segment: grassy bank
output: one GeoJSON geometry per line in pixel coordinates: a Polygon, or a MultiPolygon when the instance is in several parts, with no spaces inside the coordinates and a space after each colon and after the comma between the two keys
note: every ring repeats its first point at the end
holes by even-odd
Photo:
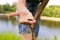
{"type": "MultiPolygon", "coordinates": [[[[22,37],[13,33],[10,32],[10,33],[3,32],[5,33],[0,33],[0,40],[22,40],[22,37]]],[[[57,40],[57,37],[55,35],[52,40],[57,40]]],[[[37,40],[43,40],[41,38],[37,38],[37,40]]],[[[44,40],[49,40],[49,38],[44,38],[44,40]]]]}
{"type": "Polygon", "coordinates": [[[53,21],[55,21],[60,22],[60,18],[52,17],[41,16],[41,20],[53,21]]]}

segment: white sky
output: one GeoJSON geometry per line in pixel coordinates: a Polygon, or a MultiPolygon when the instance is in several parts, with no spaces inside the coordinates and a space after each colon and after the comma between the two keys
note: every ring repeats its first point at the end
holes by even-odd
{"type": "MultiPolygon", "coordinates": [[[[10,5],[14,2],[17,2],[19,0],[0,0],[0,4],[4,4],[9,3],[10,5]]],[[[60,5],[60,0],[49,0],[48,6],[49,5],[60,5]]]]}

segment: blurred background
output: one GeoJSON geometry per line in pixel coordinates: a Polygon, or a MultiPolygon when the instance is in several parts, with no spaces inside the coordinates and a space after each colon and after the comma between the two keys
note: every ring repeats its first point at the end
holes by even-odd
{"type": "MultiPolygon", "coordinates": [[[[38,38],[40,40],[60,40],[60,0],[49,0],[49,1],[46,7],[42,13],[41,16],[40,26],[38,38]]],[[[18,40],[16,39],[20,40],[22,38],[18,37],[18,38],[15,36],[14,35],[18,34],[19,30],[18,32],[18,26],[16,20],[16,18],[15,17],[11,17],[1,16],[1,14],[6,14],[11,13],[16,11],[16,5],[18,0],[0,0],[0,40],[4,40],[2,39],[7,40],[18,40]],[[8,36],[9,34],[9,38],[8,36]],[[8,34],[8,35],[7,36],[7,34],[8,34]]]]}

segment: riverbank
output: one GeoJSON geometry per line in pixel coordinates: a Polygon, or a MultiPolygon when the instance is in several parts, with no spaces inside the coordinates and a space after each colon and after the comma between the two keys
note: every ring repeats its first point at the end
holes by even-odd
{"type": "Polygon", "coordinates": [[[51,17],[41,16],[41,20],[53,21],[55,21],[60,22],[60,18],[51,17]]]}
{"type": "MultiPolygon", "coordinates": [[[[53,21],[55,21],[60,22],[60,18],[52,17],[41,16],[41,20],[53,21]]],[[[0,14],[0,16],[7,16],[4,14],[0,14]]]]}

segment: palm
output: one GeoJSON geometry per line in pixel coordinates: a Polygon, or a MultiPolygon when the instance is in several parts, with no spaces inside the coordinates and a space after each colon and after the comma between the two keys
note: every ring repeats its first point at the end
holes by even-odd
{"type": "Polygon", "coordinates": [[[30,13],[24,12],[18,12],[18,15],[20,23],[32,24],[36,22],[35,21],[33,18],[33,15],[29,12],[30,13]]]}

